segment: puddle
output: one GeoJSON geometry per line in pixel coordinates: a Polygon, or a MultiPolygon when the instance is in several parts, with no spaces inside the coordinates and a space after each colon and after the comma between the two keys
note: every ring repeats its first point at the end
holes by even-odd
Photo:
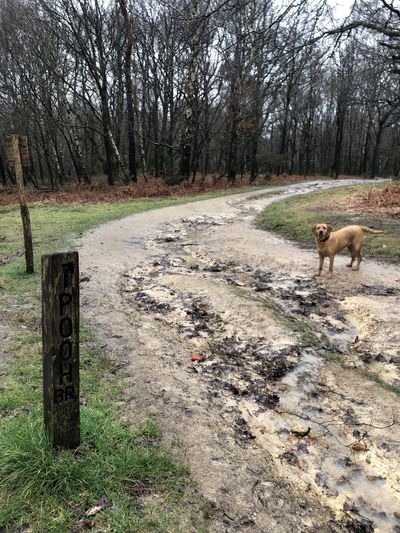
{"type": "Polygon", "coordinates": [[[287,387],[286,392],[280,394],[280,403],[290,410],[296,410],[302,401],[304,401],[310,393],[315,387],[315,383],[318,381],[319,369],[323,362],[321,358],[317,356],[311,351],[304,350],[301,354],[297,365],[294,370],[282,378],[281,383],[287,387]]]}

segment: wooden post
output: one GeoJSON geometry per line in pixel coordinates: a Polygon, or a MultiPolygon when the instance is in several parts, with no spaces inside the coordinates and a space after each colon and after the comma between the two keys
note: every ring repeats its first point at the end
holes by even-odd
{"type": "Polygon", "coordinates": [[[30,217],[25,195],[23,177],[23,171],[22,162],[26,165],[29,164],[29,159],[27,143],[27,138],[16,135],[12,135],[7,138],[7,157],[10,165],[14,166],[19,200],[20,209],[23,227],[26,267],[26,271],[29,275],[34,272],[34,260],[30,217]],[[21,153],[22,157],[23,161],[21,161],[21,153]]]}
{"type": "Polygon", "coordinates": [[[60,447],[68,449],[73,449],[80,445],[79,377],[79,268],[77,252],[69,252],[42,256],[42,318],[44,418],[45,427],[53,447],[60,447]]]}

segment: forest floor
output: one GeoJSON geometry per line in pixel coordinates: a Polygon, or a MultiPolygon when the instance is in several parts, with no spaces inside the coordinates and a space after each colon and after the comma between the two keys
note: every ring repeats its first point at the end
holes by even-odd
{"type": "MultiPolygon", "coordinates": [[[[398,415],[400,386],[399,327],[400,272],[397,264],[380,263],[367,257],[358,273],[345,268],[345,257],[337,257],[333,280],[312,278],[317,262],[310,228],[307,250],[255,226],[255,220],[267,205],[292,195],[307,194],[346,184],[357,185],[353,182],[323,182],[292,185],[264,194],[259,192],[209,200],[139,214],[98,227],[81,239],[81,263],[86,281],[82,285],[82,313],[108,356],[123,369],[123,394],[118,403],[127,424],[138,424],[150,416],[160,425],[163,444],[174,444],[178,459],[186,461],[198,483],[199,499],[207,516],[209,533],[400,532],[400,430],[398,415]]],[[[144,508],[153,504],[153,496],[144,494],[140,500],[144,508]]],[[[195,524],[185,523],[184,533],[200,531],[195,524]]],[[[321,214],[316,211],[314,223],[318,222],[321,214]]],[[[382,236],[367,236],[379,242],[382,236]]]]}

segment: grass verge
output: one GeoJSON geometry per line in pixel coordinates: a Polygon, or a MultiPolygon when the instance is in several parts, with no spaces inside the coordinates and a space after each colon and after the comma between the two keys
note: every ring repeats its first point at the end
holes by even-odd
{"type": "MultiPolygon", "coordinates": [[[[0,401],[0,530],[62,533],[90,529],[103,532],[172,533],[203,532],[206,521],[201,502],[196,501],[187,469],[173,460],[171,451],[163,449],[154,423],[150,421],[140,428],[130,428],[120,424],[117,402],[122,393],[113,363],[102,354],[89,332],[83,329],[81,334],[82,444],[75,452],[52,450],[43,430],[42,419],[42,389],[39,272],[29,277],[24,272],[21,225],[18,208],[14,205],[1,208],[0,232],[4,263],[0,270],[1,320],[8,340],[2,345],[2,353],[10,359],[2,386],[0,401]]],[[[35,204],[30,206],[37,271],[40,253],[72,248],[72,237],[103,222],[134,213],[216,196],[212,193],[196,197],[159,200],[142,200],[109,204],[79,204],[57,205],[35,204]]]]}
{"type": "Polygon", "coordinates": [[[314,240],[311,229],[314,224],[324,222],[330,223],[336,229],[347,225],[358,224],[367,226],[377,229],[383,229],[385,234],[377,236],[369,236],[365,239],[363,247],[367,256],[392,262],[398,262],[400,257],[400,241],[398,237],[400,226],[399,219],[377,215],[368,215],[356,214],[350,210],[343,209],[339,210],[332,205],[335,200],[348,198],[361,192],[381,185],[361,185],[345,187],[309,194],[305,196],[296,196],[272,204],[263,211],[258,220],[258,227],[265,230],[277,232],[281,235],[290,239],[305,247],[314,247],[314,240]]]}
{"type": "Polygon", "coordinates": [[[53,451],[43,430],[41,402],[42,402],[40,337],[38,333],[25,334],[14,339],[15,355],[0,402],[0,529],[10,531],[59,532],[88,530],[145,533],[185,531],[183,516],[188,515],[183,503],[188,497],[188,472],[185,467],[177,464],[159,444],[157,428],[151,420],[138,429],[126,428],[120,423],[115,402],[120,393],[112,363],[99,352],[87,332],[83,332],[81,385],[82,389],[81,429],[82,445],[75,451],[53,451]]]}

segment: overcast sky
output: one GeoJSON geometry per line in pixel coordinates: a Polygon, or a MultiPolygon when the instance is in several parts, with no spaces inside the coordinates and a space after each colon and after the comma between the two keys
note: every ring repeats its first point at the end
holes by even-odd
{"type": "Polygon", "coordinates": [[[352,6],[354,2],[354,0],[329,0],[329,5],[333,8],[337,18],[342,19],[346,18],[349,14],[352,6]]]}

